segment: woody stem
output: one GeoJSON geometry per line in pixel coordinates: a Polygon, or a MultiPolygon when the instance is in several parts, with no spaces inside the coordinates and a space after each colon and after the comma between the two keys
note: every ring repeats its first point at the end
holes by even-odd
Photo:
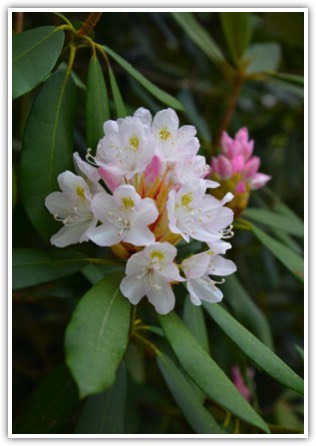
{"type": "Polygon", "coordinates": [[[94,13],[90,13],[85,21],[77,33],[82,36],[87,36],[96,25],[97,23],[100,19],[103,13],[104,12],[92,12],[94,13]]]}

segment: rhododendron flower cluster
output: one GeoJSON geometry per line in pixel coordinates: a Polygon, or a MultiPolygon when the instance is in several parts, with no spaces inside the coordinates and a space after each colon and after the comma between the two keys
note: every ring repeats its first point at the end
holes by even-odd
{"type": "Polygon", "coordinates": [[[211,178],[219,182],[223,186],[214,192],[219,199],[229,191],[234,194],[234,199],[227,205],[234,210],[235,214],[239,214],[247,205],[251,190],[263,187],[272,177],[263,173],[258,172],[260,165],[260,158],[253,155],[254,145],[254,141],[249,139],[247,128],[243,127],[237,132],[234,139],[229,136],[225,130],[222,134],[221,141],[221,147],[222,153],[217,157],[211,157],[211,178]]]}
{"type": "Polygon", "coordinates": [[[132,117],[104,122],[104,136],[99,142],[95,156],[88,152],[87,159],[90,163],[82,160],[77,152],[73,155],[76,174],[67,171],[59,175],[58,180],[61,192],[53,192],[46,199],[46,208],[64,225],[51,239],[51,243],[58,247],[64,247],[76,243],[90,240],[100,246],[110,247],[117,256],[126,260],[126,274],[121,283],[121,292],[133,304],[137,304],[145,295],[159,314],[166,314],[174,308],[175,298],[172,285],[185,281],[193,305],[200,305],[202,300],[219,303],[223,296],[216,284],[223,282],[213,280],[210,276],[225,276],[237,270],[233,262],[222,257],[232,245],[222,240],[232,235],[233,211],[224,205],[233,199],[233,195],[227,192],[220,201],[207,191],[219,187],[218,183],[206,178],[210,170],[202,156],[197,155],[199,144],[194,127],[189,125],[179,127],[179,118],[173,109],[161,110],[153,118],[148,110],[139,107],[132,117]],[[177,244],[189,242],[193,239],[205,242],[206,250],[190,257],[177,264],[177,244]]]}

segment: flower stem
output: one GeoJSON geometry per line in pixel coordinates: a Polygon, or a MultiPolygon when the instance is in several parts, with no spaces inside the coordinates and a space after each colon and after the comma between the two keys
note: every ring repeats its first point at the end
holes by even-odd
{"type": "Polygon", "coordinates": [[[214,145],[215,150],[220,146],[220,142],[221,136],[223,131],[226,130],[229,125],[236,107],[239,96],[244,79],[244,75],[242,71],[238,70],[234,78],[233,83],[233,88],[232,93],[227,106],[226,112],[224,116],[217,135],[214,145]]]}
{"type": "Polygon", "coordinates": [[[94,13],[90,13],[85,21],[77,33],[82,36],[87,36],[96,25],[97,23],[100,19],[103,13],[104,12],[92,12],[94,13]]]}

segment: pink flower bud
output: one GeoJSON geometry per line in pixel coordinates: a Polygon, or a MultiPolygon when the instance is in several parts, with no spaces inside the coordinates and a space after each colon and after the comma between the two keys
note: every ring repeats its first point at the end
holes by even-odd
{"type": "Polygon", "coordinates": [[[223,130],[221,138],[221,143],[222,151],[224,155],[229,156],[230,152],[230,148],[234,141],[233,140],[228,134],[225,130],[224,132],[223,130]]]}
{"type": "Polygon", "coordinates": [[[218,160],[216,157],[212,157],[211,160],[211,169],[210,173],[219,173],[218,160]]]}
{"type": "Polygon", "coordinates": [[[237,185],[235,191],[235,193],[239,193],[242,194],[246,192],[246,185],[244,181],[240,181],[237,185]]]}
{"type": "Polygon", "coordinates": [[[235,140],[236,140],[243,144],[248,142],[248,129],[246,127],[242,127],[235,135],[235,140]]]}
{"type": "Polygon", "coordinates": [[[243,171],[244,167],[244,159],[242,155],[236,155],[231,161],[233,173],[240,173],[243,171]]]}
{"type": "Polygon", "coordinates": [[[245,160],[249,159],[251,156],[253,152],[254,146],[254,142],[252,139],[251,141],[245,142],[242,146],[242,152],[244,156],[245,160]]]}
{"type": "Polygon", "coordinates": [[[116,188],[124,183],[124,178],[120,170],[114,167],[106,166],[108,167],[100,167],[98,168],[98,172],[104,181],[106,185],[112,193],[114,192],[116,188]]]}
{"type": "MultiPolygon", "coordinates": [[[[251,400],[251,392],[250,390],[245,383],[242,375],[238,366],[236,365],[232,367],[231,373],[234,385],[245,399],[249,401],[251,400]]],[[[248,371],[250,369],[247,369],[247,373],[248,371]]]]}
{"type": "Polygon", "coordinates": [[[271,176],[261,173],[258,173],[254,174],[250,181],[250,185],[251,189],[258,189],[264,186],[271,178],[271,176]]]}
{"type": "Polygon", "coordinates": [[[148,166],[146,168],[144,174],[145,172],[145,178],[151,183],[153,183],[156,179],[160,173],[162,165],[162,163],[159,157],[155,155],[152,159],[148,166]]]}
{"type": "Polygon", "coordinates": [[[260,158],[255,156],[253,156],[245,165],[244,169],[244,173],[247,178],[251,178],[258,170],[260,165],[260,158]]]}
{"type": "Polygon", "coordinates": [[[233,171],[232,170],[232,166],[230,161],[225,156],[221,155],[219,155],[218,158],[218,166],[220,175],[224,178],[228,178],[231,177],[233,171]]]}

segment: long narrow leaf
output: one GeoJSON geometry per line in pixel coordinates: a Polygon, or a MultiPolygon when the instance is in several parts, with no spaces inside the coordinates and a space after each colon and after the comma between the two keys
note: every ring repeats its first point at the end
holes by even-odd
{"type": "Polygon", "coordinates": [[[161,352],[157,357],[157,361],[158,365],[170,391],[183,413],[186,419],[195,432],[201,434],[224,434],[225,432],[216,422],[212,416],[203,406],[198,395],[192,385],[169,357],[165,354],[161,352]]]}
{"type": "Polygon", "coordinates": [[[186,297],[184,305],[183,320],[185,324],[196,339],[199,344],[204,348],[207,353],[209,353],[209,345],[207,332],[205,320],[202,307],[198,306],[192,304],[188,296],[186,297]]]}
{"type": "Polygon", "coordinates": [[[257,365],[278,381],[290,388],[302,394],[304,393],[304,385],[303,380],[266,346],[247,330],[226,311],[219,305],[214,305],[204,302],[203,306],[214,320],[224,331],[237,346],[257,365]]]}
{"type": "Polygon", "coordinates": [[[257,227],[253,225],[252,228],[253,232],[260,241],[288,268],[294,275],[303,280],[304,276],[304,263],[303,259],[294,252],[287,247],[264,232],[257,227]]]}
{"type": "Polygon", "coordinates": [[[103,135],[103,125],[106,120],[110,119],[110,115],[108,97],[105,81],[100,64],[96,55],[94,54],[91,59],[89,66],[87,83],[86,100],[87,141],[88,147],[95,149],[96,145],[103,135]]]}
{"type": "Polygon", "coordinates": [[[232,56],[233,60],[238,64],[242,59],[244,53],[248,46],[250,40],[251,34],[249,19],[249,12],[221,12],[220,15],[225,36],[226,40],[232,56]]]}
{"type": "Polygon", "coordinates": [[[225,61],[226,65],[227,63],[224,56],[219,47],[212,38],[202,26],[196,19],[192,13],[188,12],[173,12],[171,13],[174,18],[185,31],[188,35],[203,52],[211,61],[217,65],[222,66],[225,61]]]}
{"type": "Polygon", "coordinates": [[[86,265],[88,261],[85,254],[75,249],[51,249],[47,251],[36,249],[13,249],[12,253],[13,263],[13,288],[14,290],[48,282],[74,273],[86,265]]]}
{"type": "Polygon", "coordinates": [[[51,26],[45,26],[36,28],[26,31],[14,36],[12,44],[12,95],[14,99],[30,91],[46,78],[56,63],[62,49],[64,41],[64,32],[51,26]]]}
{"type": "Polygon", "coordinates": [[[197,342],[175,313],[172,312],[165,316],[158,316],[165,334],[171,345],[177,357],[184,369],[193,381],[213,400],[221,406],[245,421],[255,426],[268,433],[269,429],[264,421],[258,414],[241,395],[222,370],[197,342]]]}
{"type": "Polygon", "coordinates": [[[37,231],[47,241],[52,234],[58,230],[59,225],[45,207],[44,203],[47,195],[58,189],[57,178],[60,173],[72,167],[73,137],[75,106],[75,87],[71,76],[64,70],[59,70],[50,77],[41,90],[33,106],[25,129],[22,148],[21,169],[21,190],[23,202],[29,217],[37,231]]]}
{"type": "Polygon", "coordinates": [[[75,434],[124,434],[125,409],[126,397],[126,373],[124,364],[121,364],[117,372],[115,383],[108,389],[100,394],[89,397],[85,403],[75,430],[75,434]]]}
{"type": "Polygon", "coordinates": [[[75,310],[66,331],[65,345],[66,353],[66,361],[78,385],[81,398],[93,394],[101,392],[107,389],[114,383],[116,371],[127,347],[130,318],[130,304],[120,293],[119,285],[123,274],[116,274],[100,281],[87,292],[80,301],[75,310]]]}
{"type": "Polygon", "coordinates": [[[104,46],[107,54],[111,57],[126,71],[147,90],[155,97],[165,104],[175,109],[179,110],[183,110],[183,106],[178,100],[155,85],[144,76],[138,71],[128,62],[107,46],[104,46]]]}
{"type": "Polygon", "coordinates": [[[126,117],[127,114],[125,105],[120,91],[114,74],[110,66],[109,69],[109,75],[111,88],[114,102],[116,110],[117,116],[118,118],[122,118],[126,117]]]}
{"type": "Polygon", "coordinates": [[[271,227],[282,230],[290,234],[300,237],[304,237],[304,227],[301,223],[296,220],[293,220],[289,217],[280,213],[271,211],[266,209],[247,208],[242,215],[254,221],[265,225],[271,227]]]}
{"type": "Polygon", "coordinates": [[[272,350],[273,348],[273,342],[271,330],[267,318],[254,301],[248,294],[236,276],[235,274],[227,278],[222,288],[225,298],[229,303],[237,320],[255,335],[272,350]]]}

